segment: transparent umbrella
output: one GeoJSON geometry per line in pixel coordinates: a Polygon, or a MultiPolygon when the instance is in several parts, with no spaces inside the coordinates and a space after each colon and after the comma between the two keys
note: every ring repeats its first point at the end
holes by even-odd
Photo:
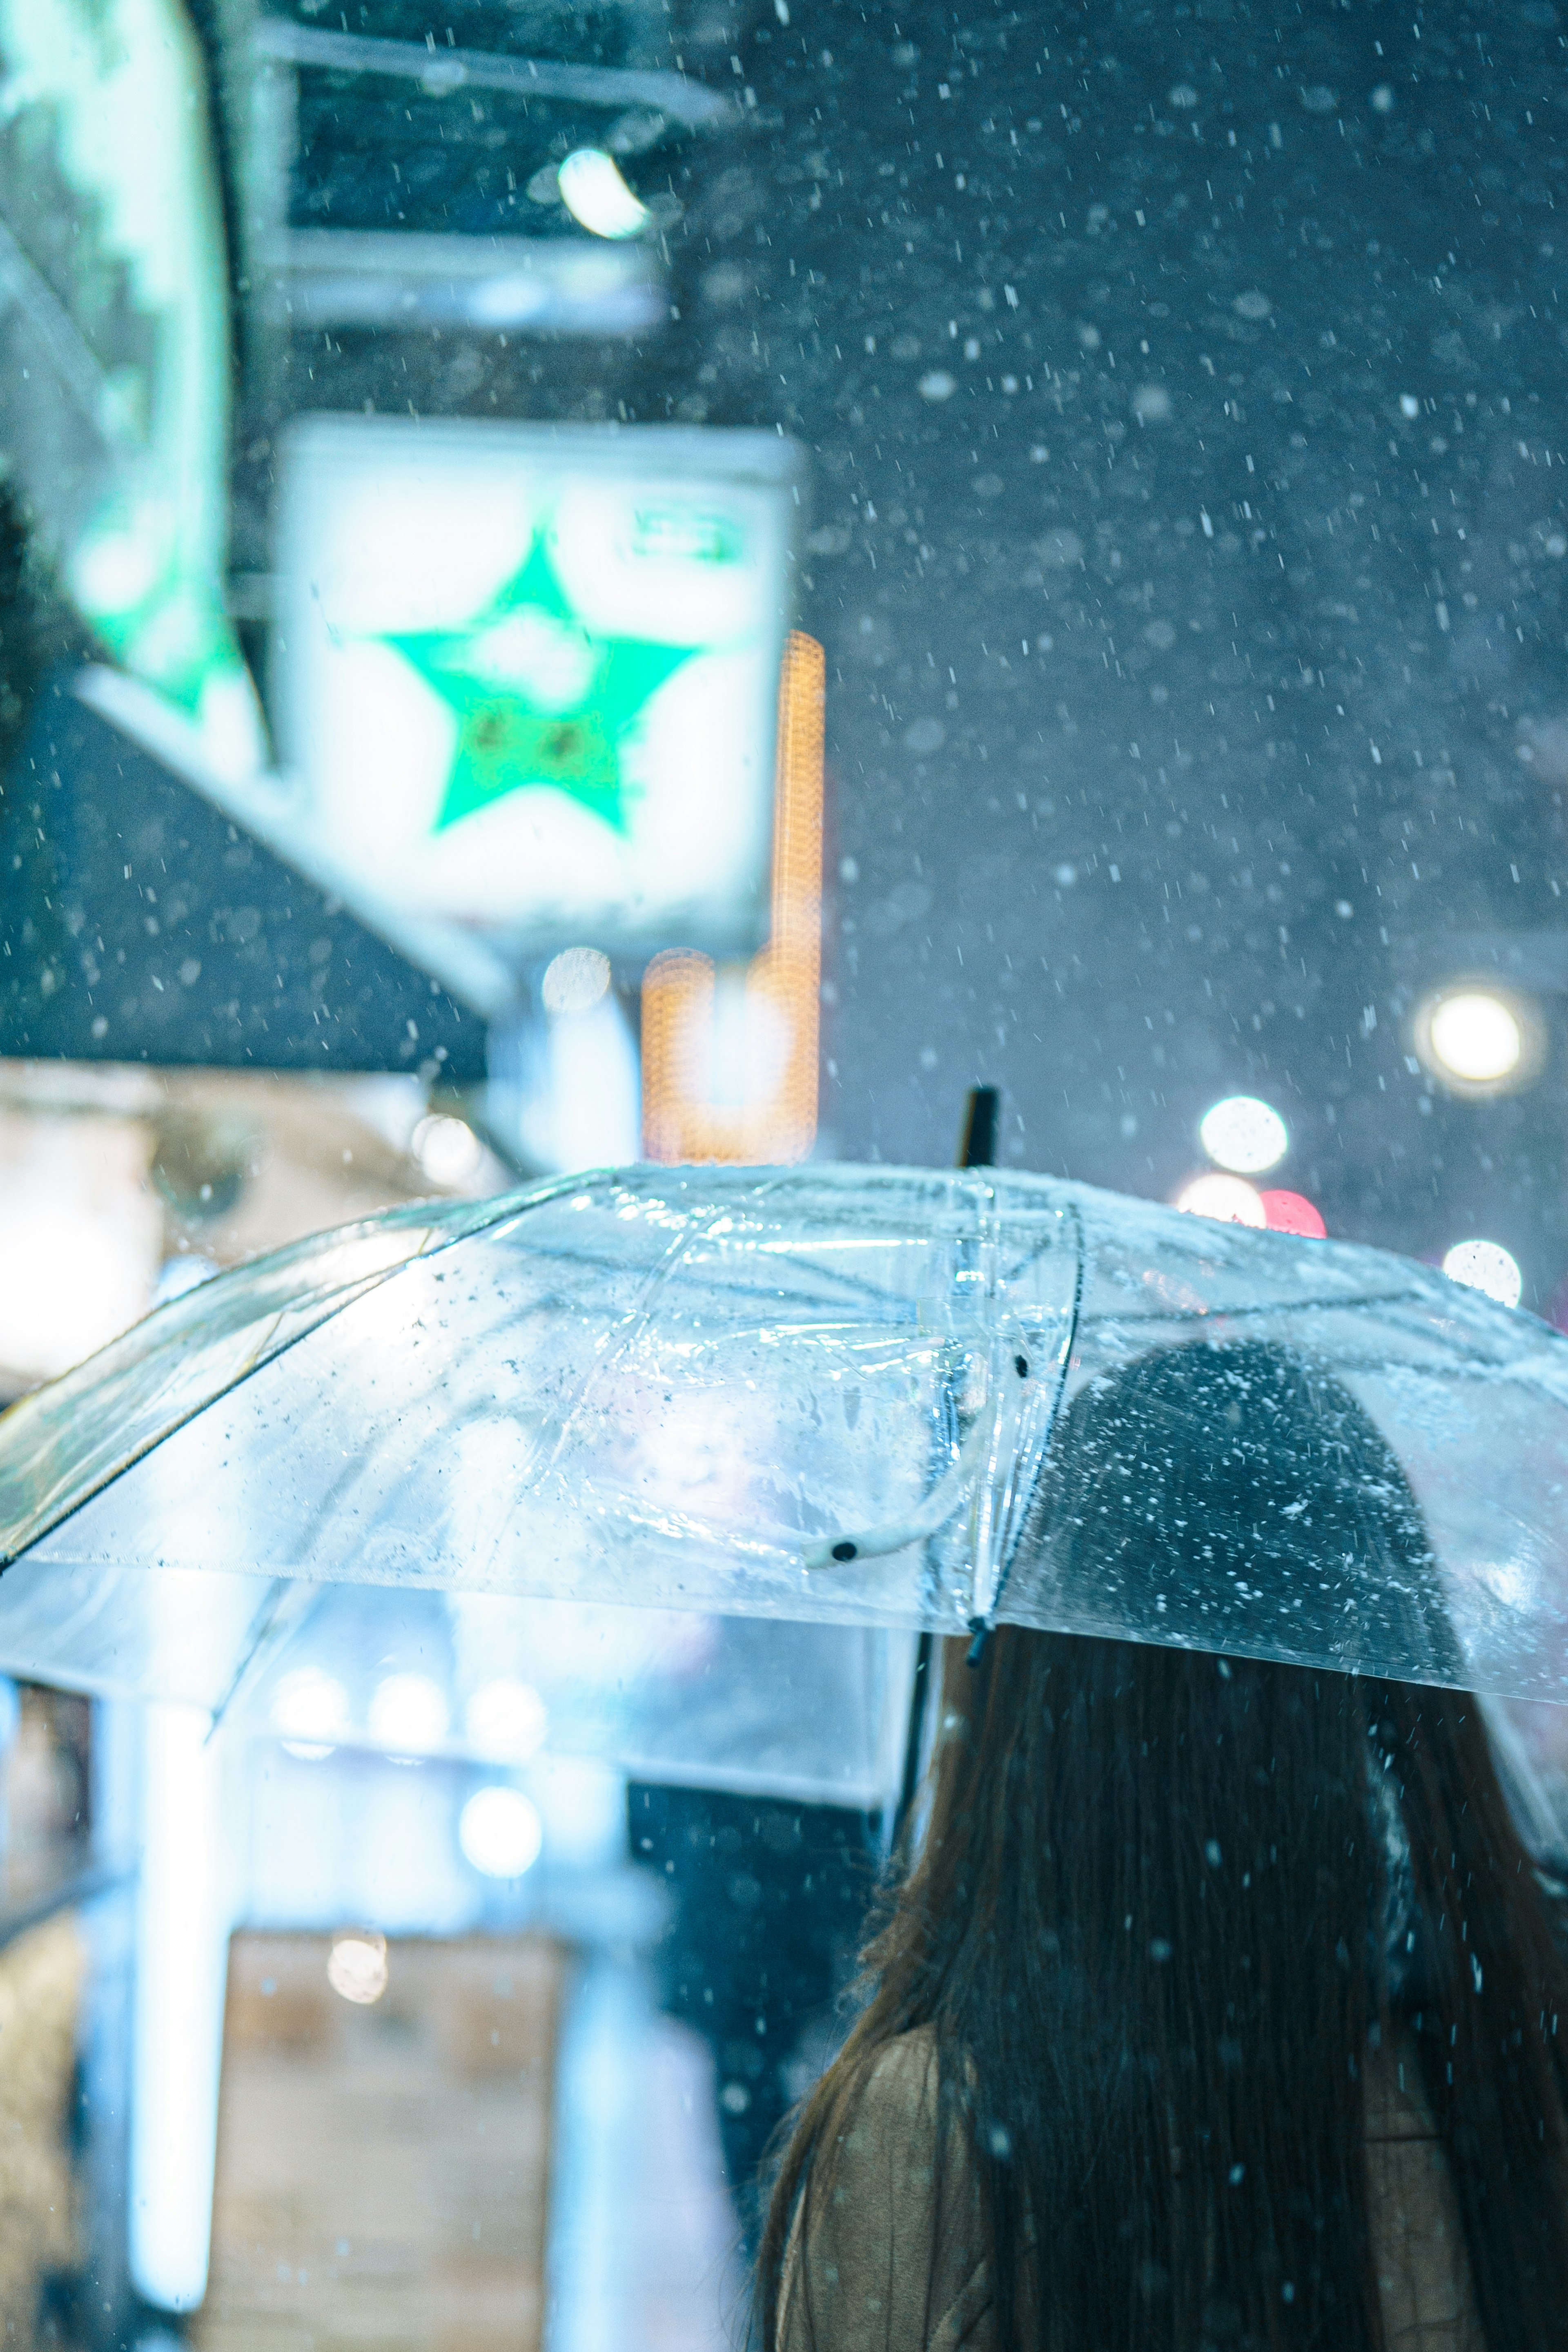
{"type": "Polygon", "coordinates": [[[714,1731],[721,1778],[809,1714],[824,1754],[859,1710],[871,1727],[846,1772],[876,1780],[888,1647],[874,1629],[960,1633],[1002,1620],[1468,1685],[1500,1696],[1568,1700],[1568,1339],[1423,1267],[1367,1248],[1253,1232],[1033,1175],[821,1166],[791,1171],[643,1168],[570,1179],[485,1204],[402,1209],[300,1244],[190,1291],[0,1423],[0,1663],[74,1685],[233,1705],[284,1675],[308,1715],[301,1663],[362,1647],[366,1609],[417,1613],[419,1591],[450,1595],[478,1655],[541,1642],[559,1604],[636,1604],[650,1613],[644,1657],[621,1681],[649,1722],[713,1641],[728,1643],[751,1715],[714,1731]],[[1321,1462],[1344,1457],[1346,1496],[1325,1518],[1285,1454],[1260,1489],[1251,1550],[1186,1524],[1205,1505],[1157,1462],[1228,1443],[1225,1381],[1291,1383],[1321,1462]],[[1143,1512],[1181,1556],[1176,1575],[1075,1574],[1072,1534],[1126,1464],[1090,1463],[1096,1397],[1131,1377],[1144,1401],[1143,1512]],[[1404,1474],[1425,1521],[1395,1562],[1363,1537],[1368,1455],[1345,1452],[1347,1414],[1404,1474]],[[1136,1371],[1197,1342],[1224,1378],[1175,1382],[1136,1371]],[[699,1641],[678,1631],[693,1612],[723,1631],[699,1641]]]}

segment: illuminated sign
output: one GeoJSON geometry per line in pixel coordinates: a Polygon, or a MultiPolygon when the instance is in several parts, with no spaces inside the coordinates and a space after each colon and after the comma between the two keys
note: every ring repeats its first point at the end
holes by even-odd
{"type": "Polygon", "coordinates": [[[800,453],[776,436],[678,428],[575,428],[317,415],[298,422],[287,439],[280,498],[274,706],[285,762],[296,774],[300,824],[376,896],[420,915],[475,924],[526,947],[583,938],[637,952],[676,942],[731,949],[753,946],[766,931],[780,666],[789,621],[800,453]]]}
{"type": "Polygon", "coordinates": [[[771,919],[768,941],[747,967],[717,973],[712,959],[695,950],[671,950],[653,960],[643,991],[643,1100],[644,1156],[658,1161],[788,1162],[805,1157],[816,1139],[818,1104],[818,1009],[820,997],[825,660],[821,645],[800,631],[789,640],[780,690],[771,919]]]}
{"type": "Polygon", "coordinates": [[[256,698],[225,607],[231,353],[224,230],[201,48],[181,0],[0,0],[0,76],[8,142],[0,156],[0,274],[5,307],[5,341],[0,349],[0,446],[24,494],[31,528],[100,644],[185,724],[203,761],[226,777],[250,774],[265,756],[256,698]]]}

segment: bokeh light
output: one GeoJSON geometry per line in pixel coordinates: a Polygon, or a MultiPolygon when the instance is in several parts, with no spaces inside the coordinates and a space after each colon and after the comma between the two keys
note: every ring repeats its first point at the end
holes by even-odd
{"type": "Polygon", "coordinates": [[[465,1802],[459,1819],[458,1835],[461,1851],[471,1865],[483,1875],[501,1879],[515,1879],[526,1874],[538,1858],[544,1838],[538,1810],[522,1791],[502,1785],[491,1785],[478,1790],[465,1802]]]}
{"type": "Polygon", "coordinates": [[[626,184],[612,156],[600,148],[580,148],[567,155],[559,167],[557,177],[560,197],[578,222],[593,235],[611,239],[622,239],[637,235],[648,223],[650,213],[626,184]]]}
{"type": "Polygon", "coordinates": [[[1282,1159],[1289,1146],[1289,1132],[1278,1111],[1260,1098],[1237,1095],[1217,1102],[1200,1121],[1199,1135],[1204,1150],[1219,1167],[1239,1175],[1252,1175],[1270,1170],[1282,1159]]]}
{"type": "Polygon", "coordinates": [[[439,1685],[428,1676],[414,1673],[397,1673],[385,1677],[375,1689],[369,1710],[368,1728],[376,1744],[396,1756],[417,1754],[437,1748],[446,1734],[449,1719],[447,1701],[439,1685]]]}
{"type": "Polygon", "coordinates": [[[611,987],[612,972],[610,960],[601,950],[591,947],[577,947],[561,950],[546,967],[540,990],[546,1013],[557,1016],[587,1012],[601,1000],[611,987]]]}
{"type": "Polygon", "coordinates": [[[1313,1203],[1303,1195],[1288,1190],[1264,1190],[1260,1196],[1269,1229],[1312,1239],[1326,1237],[1326,1225],[1321,1213],[1313,1203]]]}
{"type": "Polygon", "coordinates": [[[481,1685],[470,1698],[466,1710],[466,1730],[470,1744],[482,1754],[501,1760],[522,1762],[532,1757],[542,1744],[548,1729],[548,1712],[537,1691],[527,1684],[510,1677],[500,1677],[481,1685]]]}
{"type": "Polygon", "coordinates": [[[443,1188],[455,1188],[468,1182],[476,1173],[484,1157],[484,1148],[465,1120],[447,1114],[433,1113],[419,1121],[411,1139],[411,1151],[424,1175],[443,1188]]]}
{"type": "Polygon", "coordinates": [[[1417,1020],[1417,1045],[1423,1057],[1438,1075],[1471,1087],[1502,1086],[1520,1072],[1525,1051],[1524,1027],[1517,1012],[1503,997],[1486,990],[1462,990],[1438,997],[1417,1020]]]}
{"type": "Polygon", "coordinates": [[[1175,1206],[1187,1213],[1262,1229],[1268,1221],[1260,1192],[1240,1176],[1209,1171],[1192,1179],[1178,1195],[1175,1206]]]}
{"type": "Polygon", "coordinates": [[[290,1755],[313,1762],[328,1757],[347,1730],[350,1714],[348,1694],[340,1682],[318,1667],[302,1667],[282,1677],[274,1693],[270,1711],[272,1724],[290,1755]]]}
{"type": "Polygon", "coordinates": [[[380,1934],[345,1935],[333,1940],[326,1969],[329,1985],[340,1997],[356,2005],[371,2005],[380,1999],[387,1988],[389,1974],[386,1942],[380,1934]]]}
{"type": "Polygon", "coordinates": [[[1521,1270],[1511,1253],[1498,1244],[1481,1239],[1469,1239],[1450,1247],[1442,1262],[1442,1271],[1456,1282],[1477,1290],[1508,1307],[1519,1306],[1522,1291],[1521,1270]]]}

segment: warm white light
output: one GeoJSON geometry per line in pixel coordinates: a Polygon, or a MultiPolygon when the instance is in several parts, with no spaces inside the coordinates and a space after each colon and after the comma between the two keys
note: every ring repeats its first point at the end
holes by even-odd
{"type": "Polygon", "coordinates": [[[1254,1175],[1272,1168],[1285,1155],[1290,1139],[1284,1121],[1269,1104],[1256,1097],[1239,1096],[1222,1099],[1212,1107],[1200,1122],[1199,1134],[1203,1148],[1219,1167],[1242,1175],[1254,1175]]]}
{"type": "Polygon", "coordinates": [[[1478,1238],[1458,1243],[1445,1255],[1441,1268],[1453,1281],[1476,1289],[1504,1306],[1511,1307],[1519,1305],[1522,1290],[1522,1277],[1520,1266],[1510,1252],[1498,1244],[1478,1238]]]}
{"type": "Polygon", "coordinates": [[[340,1936],[331,1946],[326,1970],[330,1988],[345,2000],[358,2005],[371,2005],[382,1996],[388,1985],[389,1972],[385,1938],[378,1935],[340,1936]]]}
{"type": "Polygon", "coordinates": [[[497,1784],[480,1790],[468,1800],[460,1815],[458,1832],[461,1850],[471,1865],[486,1876],[507,1879],[521,1877],[537,1862],[542,1844],[542,1828],[538,1810],[521,1791],[497,1784]]]}
{"type": "Polygon", "coordinates": [[[1523,1056],[1524,1038],[1520,1020],[1507,1002],[1487,991],[1468,991],[1443,997],[1433,1008],[1426,1027],[1432,1059],[1443,1073],[1475,1085],[1496,1084],[1512,1076],[1523,1056]]]}
{"type": "Polygon", "coordinates": [[[447,1731],[449,1717],[447,1702],[439,1686],[428,1676],[413,1673],[390,1675],[378,1685],[369,1708],[368,1727],[377,1745],[398,1756],[428,1751],[440,1744],[447,1731]]]}
{"type": "Polygon", "coordinates": [[[591,1010],[606,993],[612,979],[610,960],[601,950],[588,946],[565,950],[554,957],[544,972],[541,992],[545,1011],[551,1015],[580,1013],[591,1010]]]}
{"type": "Polygon", "coordinates": [[[524,1762],[535,1754],[544,1740],[548,1727],[548,1713],[538,1693],[528,1685],[509,1677],[498,1678],[481,1685],[469,1701],[466,1713],[468,1742],[484,1755],[501,1760],[524,1762]]]}
{"type": "Polygon", "coordinates": [[[1176,1206],[1186,1213],[1223,1222],[1231,1222],[1260,1229],[1267,1225],[1267,1213],[1258,1191],[1239,1176],[1208,1171],[1192,1180],[1176,1198],[1176,1206]]]}
{"type": "Polygon", "coordinates": [[[275,1692],[270,1711],[272,1723],[289,1753],[307,1760],[319,1760],[328,1756],[349,1727],[349,1704],[347,1692],[339,1681],[317,1667],[303,1667],[283,1677],[275,1692]]]}
{"type": "Polygon", "coordinates": [[[625,182],[612,156],[600,148],[580,148],[569,154],[559,166],[557,178],[560,197],[578,222],[598,236],[621,240],[637,235],[647,224],[650,214],[625,182]]]}
{"type": "Polygon", "coordinates": [[[483,1158],[483,1146],[465,1119],[435,1112],[420,1120],[413,1131],[410,1148],[423,1172],[433,1181],[444,1187],[458,1187],[469,1181],[476,1172],[483,1158]]]}

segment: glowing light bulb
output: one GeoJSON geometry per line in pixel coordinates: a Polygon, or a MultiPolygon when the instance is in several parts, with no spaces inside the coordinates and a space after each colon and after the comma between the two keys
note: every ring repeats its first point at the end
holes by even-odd
{"type": "Polygon", "coordinates": [[[443,1113],[432,1113],[420,1120],[413,1131],[409,1149],[424,1174],[433,1181],[444,1188],[459,1188],[477,1172],[483,1159],[483,1146],[465,1119],[443,1113]]]}
{"type": "Polygon", "coordinates": [[[1257,1190],[1239,1176],[1211,1171],[1193,1179],[1177,1196],[1175,1206],[1190,1214],[1262,1229],[1268,1222],[1263,1202],[1257,1190]]]}
{"type": "Polygon", "coordinates": [[[1461,1242],[1448,1250],[1442,1262],[1442,1271],[1453,1281],[1477,1290],[1510,1308],[1519,1305],[1522,1291],[1522,1275],[1517,1261],[1503,1246],[1479,1238],[1461,1242]]]}
{"type": "Polygon", "coordinates": [[[1472,1085],[1498,1085],[1515,1074],[1524,1055],[1524,1035],[1520,1019],[1509,1003],[1493,993],[1479,990],[1459,992],[1442,997],[1432,1007],[1424,1023],[1429,1058],[1440,1073],[1472,1085]]]}
{"type": "Polygon", "coordinates": [[[340,1997],[356,2005],[371,2005],[381,1998],[388,1986],[389,1971],[385,1938],[378,1935],[340,1936],[331,1946],[327,1965],[328,1983],[340,1997]]]}
{"type": "Polygon", "coordinates": [[[609,239],[624,239],[639,234],[649,222],[649,212],[627,184],[612,155],[600,148],[580,148],[569,154],[558,167],[557,180],[560,197],[575,218],[592,234],[609,239]]]}
{"type": "Polygon", "coordinates": [[[1199,1135],[1204,1149],[1218,1165],[1237,1174],[1254,1175],[1273,1167],[1284,1155],[1289,1146],[1289,1134],[1282,1118],[1268,1103],[1252,1097],[1238,1096],[1222,1099],[1212,1107],[1200,1121],[1199,1135]]]}
{"type": "Polygon", "coordinates": [[[521,1877],[535,1864],[542,1847],[543,1834],[539,1813],[529,1799],[515,1789],[496,1784],[477,1790],[465,1803],[459,1819],[458,1836],[461,1851],[473,1867],[486,1876],[507,1879],[521,1877]]]}

